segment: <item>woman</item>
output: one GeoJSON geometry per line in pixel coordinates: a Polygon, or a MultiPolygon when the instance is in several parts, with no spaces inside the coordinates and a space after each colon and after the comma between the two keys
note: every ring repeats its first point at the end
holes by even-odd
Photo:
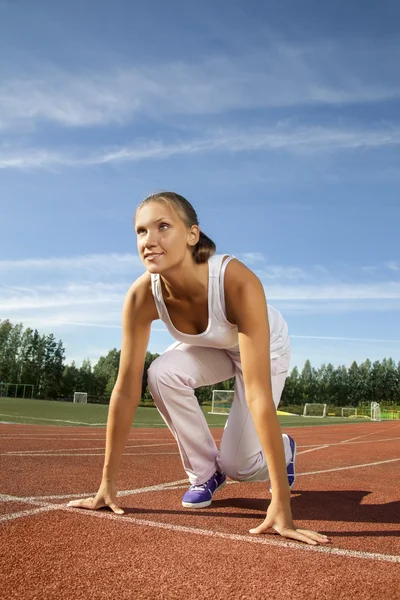
{"type": "Polygon", "coordinates": [[[70,506],[92,509],[108,506],[117,514],[124,513],[116,503],[116,477],[135,411],[140,401],[143,369],[152,321],[161,318],[177,342],[151,364],[148,375],[148,383],[156,405],[177,441],[183,463],[191,485],[182,500],[183,507],[202,508],[211,504],[213,494],[225,484],[226,475],[238,481],[270,481],[272,497],[265,520],[250,533],[262,533],[271,527],[283,536],[312,544],[325,543],[329,538],[313,531],[296,529],[292,520],[290,504],[290,488],[294,482],[295,442],[287,435],[282,436],[276,413],[289,365],[290,346],[286,323],[278,311],[267,305],[263,288],[255,274],[233,257],[215,254],[215,244],[200,231],[196,212],[186,199],[171,191],[148,196],[138,207],[135,217],[138,253],[147,271],[133,283],[126,297],[123,312],[123,335],[119,373],[110,401],[103,477],[96,497],[69,502],[70,506]],[[219,382],[234,376],[236,380],[233,404],[222,438],[219,454],[194,393],[194,388],[219,382]]]}

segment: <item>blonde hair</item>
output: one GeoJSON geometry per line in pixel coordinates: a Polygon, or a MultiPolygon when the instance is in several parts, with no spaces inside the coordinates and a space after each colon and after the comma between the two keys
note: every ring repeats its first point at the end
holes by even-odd
{"type": "MultiPolygon", "coordinates": [[[[189,228],[193,225],[199,225],[198,218],[195,210],[191,204],[182,196],[173,192],[165,191],[152,194],[145,198],[137,207],[136,214],[142,206],[151,202],[165,202],[173,207],[187,227],[189,228]]],[[[216,244],[206,235],[200,230],[200,237],[198,242],[193,248],[193,255],[194,261],[198,264],[205,263],[216,251],[216,244]]]]}

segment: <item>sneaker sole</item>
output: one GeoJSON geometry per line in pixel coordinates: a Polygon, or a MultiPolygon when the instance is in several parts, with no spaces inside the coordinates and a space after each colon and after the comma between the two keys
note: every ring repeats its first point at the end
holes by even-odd
{"type": "Polygon", "coordinates": [[[182,501],[182,506],[186,508],[204,508],[210,506],[212,502],[212,500],[216,492],[222,489],[226,485],[226,481],[224,481],[214,492],[212,497],[208,500],[203,502],[197,503],[191,503],[182,501]]]}

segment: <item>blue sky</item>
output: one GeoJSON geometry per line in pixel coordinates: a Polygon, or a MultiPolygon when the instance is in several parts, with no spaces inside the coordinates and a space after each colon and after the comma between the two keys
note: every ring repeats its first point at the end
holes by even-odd
{"type": "MultiPolygon", "coordinates": [[[[292,337],[292,364],[301,368],[308,357],[314,366],[329,362],[341,364],[390,356],[400,361],[400,68],[400,4],[394,0],[322,3],[314,1],[236,2],[217,0],[195,3],[178,0],[137,2],[93,0],[63,2],[16,0],[0,0],[0,317],[54,334],[65,343],[67,361],[96,360],[121,342],[121,308],[126,290],[143,269],[137,256],[132,217],[137,203],[150,192],[168,188],[186,196],[197,209],[202,229],[216,242],[218,251],[236,255],[261,277],[269,302],[284,312],[292,337]]],[[[159,320],[153,326],[149,350],[160,353],[172,340],[159,320]]]]}

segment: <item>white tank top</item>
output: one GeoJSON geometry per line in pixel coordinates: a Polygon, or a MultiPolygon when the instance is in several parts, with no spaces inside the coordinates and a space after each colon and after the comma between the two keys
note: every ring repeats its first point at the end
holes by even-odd
{"type": "MultiPolygon", "coordinates": [[[[172,322],[163,298],[160,275],[151,273],[152,292],[159,317],[165,324],[171,336],[179,342],[188,344],[229,350],[233,352],[239,352],[238,335],[238,328],[227,320],[225,308],[224,277],[227,264],[235,257],[227,255],[212,255],[208,261],[209,271],[208,294],[208,324],[206,330],[199,334],[186,334],[176,329],[172,322]],[[224,263],[223,259],[228,256],[224,263]]],[[[271,359],[280,356],[289,349],[290,345],[287,324],[278,310],[268,305],[268,311],[271,339],[271,359]]]]}

